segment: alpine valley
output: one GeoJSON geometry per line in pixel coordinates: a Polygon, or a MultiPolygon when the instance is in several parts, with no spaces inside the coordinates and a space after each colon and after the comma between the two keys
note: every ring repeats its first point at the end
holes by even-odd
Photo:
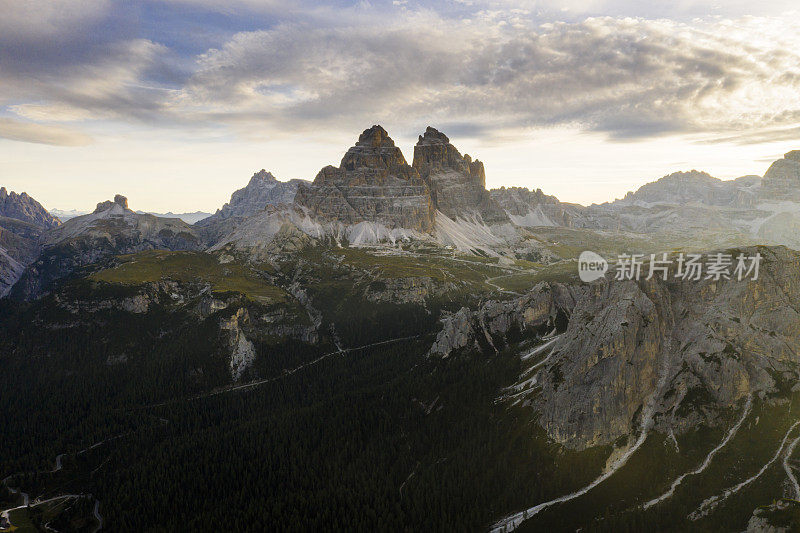
{"type": "Polygon", "coordinates": [[[800,528],[800,461],[800,255],[800,151],[790,152],[761,175],[722,181],[698,170],[665,176],[614,202],[588,206],[565,203],[540,191],[515,187],[487,190],[484,163],[458,151],[446,135],[430,127],[419,138],[410,163],[381,126],[365,129],[337,166],[324,166],[312,180],[281,181],[262,169],[216,213],[196,222],[133,211],[123,195],[98,203],[94,212],[59,221],[29,195],[0,190],[0,512],[0,526],[25,531],[353,531],[788,531],[800,528]],[[615,279],[612,272],[591,284],[579,281],[577,257],[589,249],[612,261],[621,254],[761,254],[758,279],[615,279]]]}

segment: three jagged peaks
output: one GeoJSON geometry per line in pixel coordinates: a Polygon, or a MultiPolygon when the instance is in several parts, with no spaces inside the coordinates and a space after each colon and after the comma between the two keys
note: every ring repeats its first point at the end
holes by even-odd
{"type": "Polygon", "coordinates": [[[430,233],[436,224],[437,210],[449,218],[479,218],[489,221],[508,221],[503,212],[485,189],[485,171],[482,163],[460,153],[450,142],[447,136],[432,127],[427,128],[414,149],[413,165],[408,164],[400,149],[381,125],[374,125],[361,133],[356,144],[347,150],[339,167],[327,166],[320,171],[311,185],[299,187],[296,202],[325,218],[349,224],[364,222],[377,223],[390,228],[407,228],[417,231],[430,233]]]}

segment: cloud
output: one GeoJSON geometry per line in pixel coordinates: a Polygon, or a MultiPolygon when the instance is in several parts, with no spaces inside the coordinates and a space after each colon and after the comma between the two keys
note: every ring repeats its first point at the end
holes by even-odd
{"type": "Polygon", "coordinates": [[[86,57],[67,64],[55,66],[32,66],[21,65],[22,60],[0,62],[0,66],[7,66],[0,79],[0,105],[6,105],[9,110],[23,117],[40,120],[63,121],[119,119],[125,121],[157,121],[161,119],[162,106],[169,93],[169,88],[150,83],[148,73],[163,66],[164,57],[169,55],[165,47],[144,39],[133,39],[105,44],[97,49],[86,53],[86,57]]]}
{"type": "Polygon", "coordinates": [[[82,0],[78,2],[71,0],[0,0],[0,42],[21,44],[69,36],[77,30],[100,20],[108,13],[111,7],[111,0],[82,0]]]}
{"type": "Polygon", "coordinates": [[[91,137],[79,131],[59,126],[45,125],[28,122],[24,122],[9,118],[0,117],[0,139],[63,146],[83,146],[92,143],[91,137]]]}
{"type": "MultiPolygon", "coordinates": [[[[452,1],[422,8],[413,0],[395,6],[391,1],[367,3],[350,2],[344,9],[301,2],[238,0],[224,9],[255,12],[253,25],[264,29],[234,33],[197,56],[186,56],[126,27],[119,31],[105,22],[117,19],[107,0],[90,0],[66,14],[63,26],[57,20],[59,0],[32,2],[43,14],[32,17],[13,0],[0,0],[14,9],[0,29],[16,23],[25,29],[0,36],[0,106],[27,120],[70,123],[111,120],[168,127],[217,127],[253,137],[318,130],[353,131],[375,122],[387,122],[409,130],[426,123],[447,124],[481,138],[500,138],[516,130],[565,125],[625,140],[688,132],[725,139],[749,130],[756,141],[785,135],[800,123],[800,24],[795,17],[746,17],[680,21],[638,17],[578,17],[575,21],[541,23],[543,13],[560,5],[574,10],[605,11],[632,9],[629,2],[606,0],[567,4],[546,1],[509,3],[504,0],[461,2],[456,10],[452,1]],[[41,40],[26,38],[27,29],[41,40]],[[93,24],[98,33],[86,31],[93,24]]],[[[160,0],[196,9],[215,10],[218,4],[209,0],[160,0]]],[[[712,9],[706,2],[684,0],[675,5],[676,10],[712,9]]]]}
{"type": "Polygon", "coordinates": [[[249,121],[289,130],[323,127],[348,127],[381,119],[399,123],[422,117],[431,122],[453,122],[477,131],[569,124],[624,140],[673,133],[731,132],[743,128],[775,128],[800,122],[800,27],[789,19],[753,18],[686,23],[635,18],[591,18],[580,22],[537,25],[516,12],[482,12],[470,19],[449,20],[429,11],[417,11],[400,18],[372,20],[367,24],[320,27],[302,23],[284,24],[269,30],[238,33],[220,49],[212,49],[198,58],[197,70],[173,103],[175,107],[199,116],[214,108],[206,117],[238,124],[249,121]]]}

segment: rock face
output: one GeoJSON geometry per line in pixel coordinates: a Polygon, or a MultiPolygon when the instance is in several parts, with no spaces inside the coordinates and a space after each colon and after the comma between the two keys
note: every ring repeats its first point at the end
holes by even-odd
{"type": "Polygon", "coordinates": [[[492,198],[485,186],[486,177],[483,163],[477,159],[473,161],[469,155],[462,155],[450,142],[447,136],[430,126],[420,138],[414,149],[413,167],[429,186],[433,203],[436,208],[451,219],[479,216],[485,223],[500,223],[508,221],[508,217],[492,198]]]}
{"type": "Polygon", "coordinates": [[[553,347],[553,357],[538,377],[543,392],[533,406],[540,412],[542,425],[555,440],[575,449],[612,442],[637,430],[648,405],[654,408],[651,424],[664,433],[682,433],[702,422],[715,426],[724,410],[738,406],[746,395],[775,392],[779,376],[796,365],[800,339],[796,327],[800,317],[791,304],[800,294],[799,255],[783,249],[762,249],[762,271],[758,281],[615,282],[597,283],[575,306],[566,332],[553,347]]]}
{"type": "Polygon", "coordinates": [[[509,301],[487,301],[476,312],[463,307],[457,312],[442,319],[443,328],[438,335],[429,352],[431,356],[446,357],[465,349],[480,349],[484,344],[496,349],[495,336],[503,337],[513,328],[522,331],[547,332],[564,322],[587,287],[573,286],[560,283],[540,283],[524,296],[509,301]]]}
{"type": "Polygon", "coordinates": [[[20,194],[14,192],[8,193],[4,187],[0,187],[0,217],[5,217],[20,220],[34,224],[43,228],[52,228],[59,225],[60,221],[51,215],[41,204],[24,192],[20,194]]]}
{"type": "Polygon", "coordinates": [[[205,241],[212,246],[234,233],[242,224],[249,219],[263,215],[265,209],[269,208],[293,205],[297,191],[301,184],[308,184],[303,180],[291,180],[287,182],[278,181],[271,173],[263,169],[253,175],[245,187],[234,192],[227,203],[213,215],[198,221],[195,225],[200,231],[205,241]]]}
{"type": "Polygon", "coordinates": [[[585,214],[586,208],[579,205],[560,202],[556,197],[544,194],[541,189],[531,190],[520,187],[503,187],[491,190],[491,195],[494,200],[505,212],[513,223],[525,227],[548,226],[585,227],[587,223],[585,214]]]}
{"type": "Polygon", "coordinates": [[[428,233],[433,230],[435,209],[428,186],[415,169],[408,165],[400,150],[382,127],[376,125],[364,131],[355,146],[351,147],[344,156],[339,167],[327,166],[320,171],[310,186],[301,185],[297,193],[296,202],[324,218],[348,224],[367,222],[380,224],[390,228],[404,228],[428,233]]]}
{"type": "Polygon", "coordinates": [[[21,276],[26,266],[36,258],[40,251],[39,240],[42,233],[48,229],[57,227],[61,222],[51,215],[34,199],[25,193],[18,194],[13,191],[9,194],[5,188],[0,187],[0,298],[4,297],[21,276]]]}
{"type": "Polygon", "coordinates": [[[302,184],[308,183],[303,180],[295,179],[285,182],[278,181],[271,173],[263,169],[253,175],[245,187],[234,192],[229,202],[227,203],[213,215],[198,222],[198,226],[208,226],[216,222],[233,218],[241,219],[255,215],[264,210],[267,205],[293,204],[298,187],[302,184]]]}
{"type": "Polygon", "coordinates": [[[9,292],[11,288],[21,276],[24,271],[25,267],[24,265],[9,255],[6,249],[0,247],[0,298],[4,297],[9,292]]]}
{"type": "Polygon", "coordinates": [[[256,358],[256,353],[254,345],[245,335],[240,327],[240,322],[249,323],[249,314],[245,308],[239,308],[230,318],[220,320],[220,329],[228,332],[228,342],[231,353],[229,362],[229,366],[231,377],[234,382],[239,381],[247,370],[252,366],[256,358]]]}
{"type": "Polygon", "coordinates": [[[762,184],[761,196],[770,199],[800,201],[800,149],[786,153],[783,159],[775,161],[768,170],[765,175],[762,184]]]}
{"type": "Polygon", "coordinates": [[[800,253],[783,248],[756,247],[742,250],[748,257],[760,252],[762,259],[758,280],[683,280],[617,281],[604,279],[591,284],[540,284],[523,297],[505,302],[488,302],[476,311],[463,310],[447,318],[429,353],[443,357],[462,349],[492,351],[509,331],[556,326],[560,333],[538,356],[541,363],[525,372],[515,388],[514,400],[527,404],[552,439],[574,450],[613,443],[621,437],[636,433],[643,425],[667,434],[682,434],[702,423],[715,427],[723,422],[729,409],[739,407],[748,395],[765,397],[795,384],[800,344],[800,316],[795,303],[800,297],[800,253]],[[558,315],[566,316],[559,325],[558,315]]]}
{"type": "Polygon", "coordinates": [[[124,210],[128,210],[128,202],[127,197],[117,194],[115,196],[113,201],[106,201],[98,203],[95,210],[94,209],[93,214],[98,214],[111,209],[115,206],[120,206],[124,210]]]}

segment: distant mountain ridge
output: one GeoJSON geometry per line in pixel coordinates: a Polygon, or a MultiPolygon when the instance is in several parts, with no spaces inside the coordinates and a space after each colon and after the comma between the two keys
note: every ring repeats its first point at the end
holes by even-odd
{"type": "MultiPolygon", "coordinates": [[[[201,211],[197,211],[189,213],[171,213],[173,212],[161,213],[151,212],[136,210],[136,214],[151,214],[158,217],[165,218],[178,218],[189,224],[193,224],[212,215],[211,213],[201,211]]],[[[75,217],[90,214],[87,212],[74,209],[70,210],[50,209],[50,214],[58,218],[63,222],[75,217]]]]}
{"type": "Polygon", "coordinates": [[[612,202],[587,206],[565,203],[541,191],[512,186],[487,191],[484,163],[458,151],[445,134],[429,126],[417,141],[411,166],[384,128],[376,124],[361,133],[356,143],[345,152],[338,167],[323,166],[312,183],[302,180],[279,181],[265,169],[260,170],[215,213],[190,225],[175,217],[149,215],[129,210],[124,196],[99,204],[94,214],[75,217],[62,226],[30,196],[2,193],[7,211],[44,224],[57,224],[23,244],[15,237],[15,252],[6,247],[6,261],[6,285],[11,284],[31,261],[35,246],[43,246],[51,253],[67,242],[79,259],[71,260],[47,275],[34,266],[27,278],[42,276],[51,280],[23,292],[29,295],[39,294],[48,283],[97,258],[144,249],[236,250],[262,257],[331,242],[341,245],[366,246],[417,242],[462,252],[497,257],[507,262],[519,257],[537,261],[555,260],[547,243],[538,236],[546,228],[565,228],[656,236],[667,241],[681,241],[691,234],[709,243],[740,244],[766,243],[800,247],[800,151],[791,152],[771,166],[763,178],[751,175],[725,182],[700,171],[677,172],[645,185],[612,202]]]}
{"type": "Polygon", "coordinates": [[[40,236],[41,252],[36,260],[29,264],[13,288],[12,296],[23,299],[33,299],[47,293],[56,282],[71,275],[81,267],[99,262],[114,256],[149,250],[199,250],[205,247],[192,226],[179,219],[163,218],[148,214],[139,214],[129,209],[127,198],[118,194],[111,200],[98,203],[93,213],[75,217],[40,236]]]}

